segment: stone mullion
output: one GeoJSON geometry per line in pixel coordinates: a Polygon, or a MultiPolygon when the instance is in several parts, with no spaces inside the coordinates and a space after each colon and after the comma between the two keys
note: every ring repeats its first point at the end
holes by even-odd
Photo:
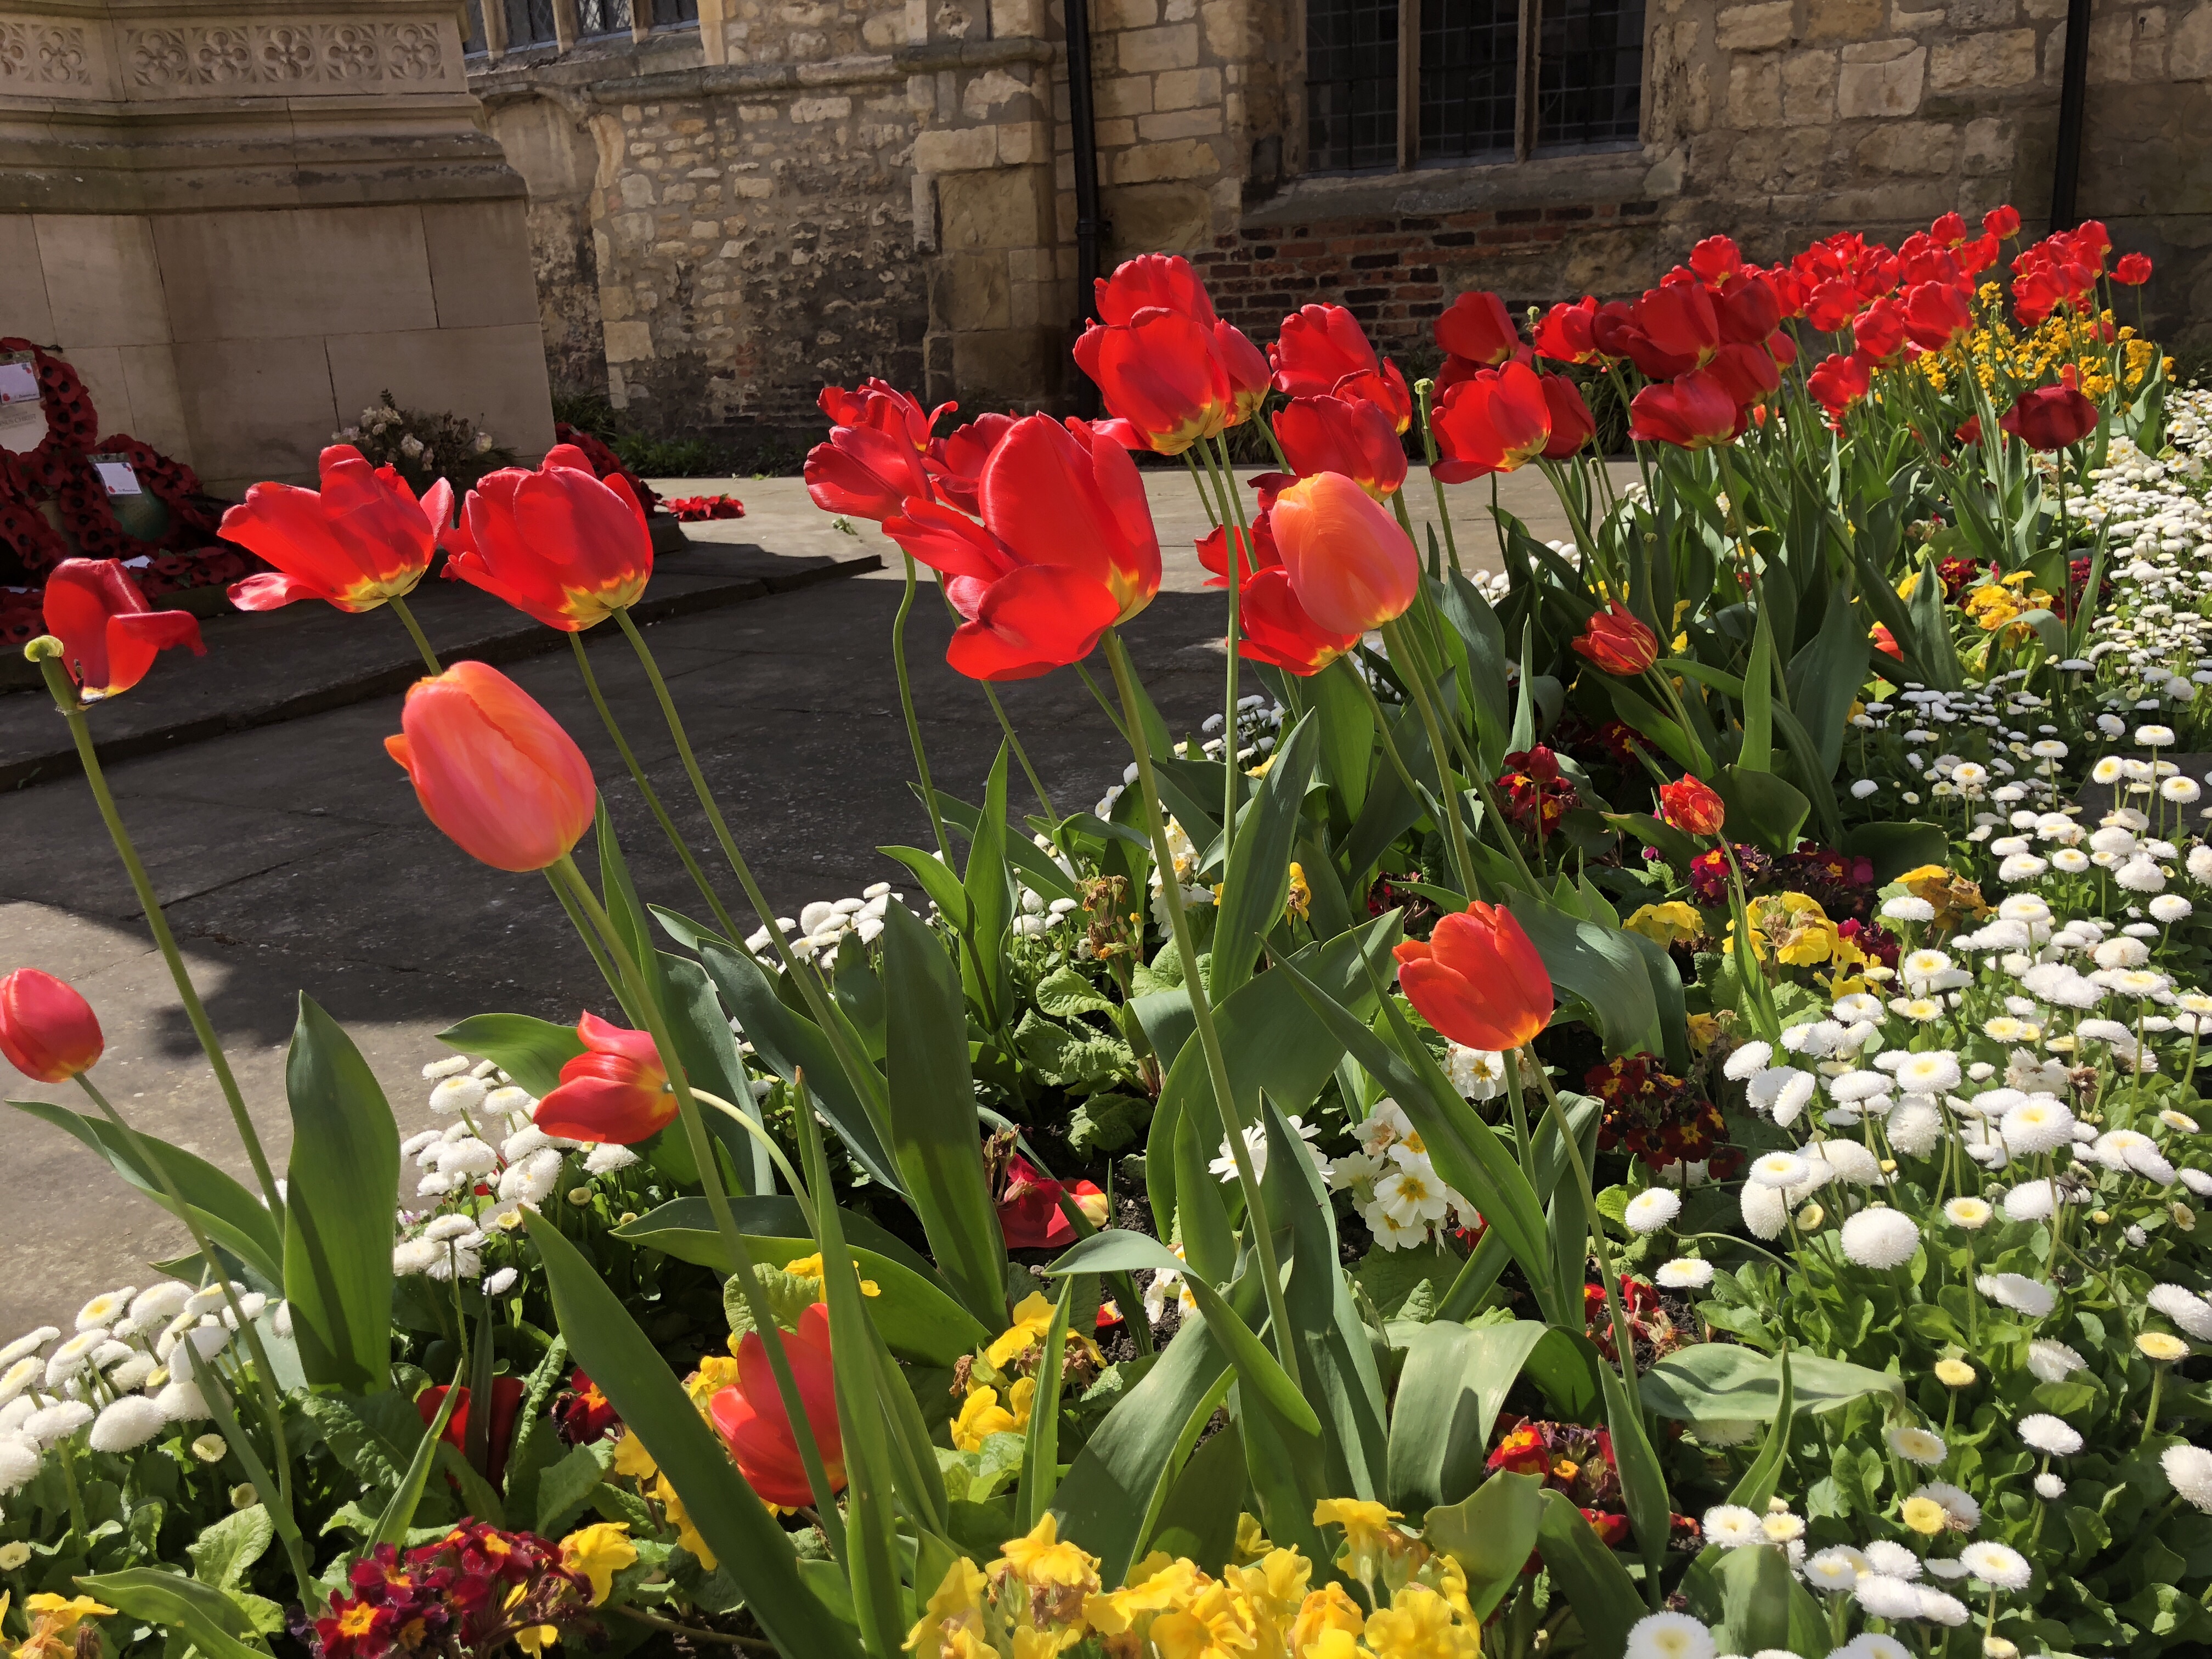
{"type": "Polygon", "coordinates": [[[579,38],[580,27],[576,0],[551,0],[556,36],[556,51],[566,53],[574,46],[579,38]]]}

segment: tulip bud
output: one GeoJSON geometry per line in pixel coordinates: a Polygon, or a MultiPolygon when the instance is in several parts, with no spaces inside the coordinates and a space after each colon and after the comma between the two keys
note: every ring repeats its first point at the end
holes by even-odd
{"type": "Polygon", "coordinates": [[[1413,544],[1386,509],[1342,474],[1325,472],[1292,485],[1279,495],[1271,514],[1272,529],[1292,589],[1308,616],[1323,629],[1340,635],[1356,635],[1394,619],[1410,607],[1418,591],[1419,568],[1413,544]]]}
{"type": "Polygon", "coordinates": [[[477,661],[464,661],[410,688],[403,712],[403,734],[386,738],[386,751],[408,772],[426,815],[466,853],[494,867],[518,872],[546,868],[565,857],[592,821],[597,793],[589,766],[576,744],[544,709],[500,671],[477,661]]]}
{"type": "Polygon", "coordinates": [[[76,989],[37,969],[20,969],[0,979],[0,1051],[24,1075],[41,1082],[61,1083],[92,1068],[105,1048],[103,1036],[93,1009],[76,989]]]}
{"type": "Polygon", "coordinates": [[[1689,834],[1702,836],[1718,836],[1725,825],[1726,808],[1719,794],[1694,776],[1686,776],[1676,782],[1661,786],[1659,792],[1663,815],[1668,825],[1689,834]]]}

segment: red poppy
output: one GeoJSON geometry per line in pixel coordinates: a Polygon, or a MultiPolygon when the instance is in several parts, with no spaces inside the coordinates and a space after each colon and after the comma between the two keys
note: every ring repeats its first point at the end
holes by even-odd
{"type": "Polygon", "coordinates": [[[1457,483],[1497,472],[1509,472],[1543,453],[1552,436],[1552,408],[1539,375],[1525,363],[1512,361],[1498,370],[1484,370],[1449,388],[1432,412],[1431,428],[1443,459],[1431,466],[1436,477],[1445,483],[1457,483]]]}
{"type": "Polygon", "coordinates": [[[0,1053],[25,1076],[46,1083],[61,1083],[93,1068],[104,1051],[104,1037],[95,1014],[85,999],[70,985],[40,969],[24,967],[0,978],[0,1053]]]}
{"type": "Polygon", "coordinates": [[[2112,281],[2122,285],[2140,286],[2148,283],[2153,273],[2153,263],[2148,256],[2139,252],[2132,252],[2121,257],[2115,264],[2112,273],[2112,281]]]}
{"type": "Polygon", "coordinates": [[[1904,310],[1905,328],[1912,343],[1926,351],[1942,351],[1972,331],[1974,319],[1967,295],[1950,284],[1930,282],[1919,284],[1908,292],[1904,310]]]}
{"type": "Polygon", "coordinates": [[[1470,1048],[1498,1052],[1523,1046],[1547,1027],[1555,1007],[1552,982],[1540,955],[1516,919],[1507,909],[1475,901],[1465,911],[1440,917],[1428,942],[1407,941],[1395,946],[1401,988],[1417,1012],[1445,1037],[1470,1048]]]}
{"type": "Polygon", "coordinates": [[[835,428],[827,441],[815,447],[806,457],[803,471],[809,495],[823,511],[882,522],[897,514],[908,498],[930,495],[930,480],[921,457],[902,432],[894,434],[872,425],[835,428]]]}
{"type": "Polygon", "coordinates": [[[1534,328],[1534,344],[1537,354],[1557,362],[1581,364],[1591,362],[1600,356],[1591,331],[1600,308],[1594,296],[1587,296],[1574,304],[1555,303],[1534,328]]]}
{"type": "Polygon", "coordinates": [[[1542,452],[1543,459],[1557,461],[1571,459],[1595,435],[1595,420],[1576,384],[1565,375],[1547,374],[1540,376],[1542,389],[1551,417],[1551,435],[1542,452]]]}
{"type": "Polygon", "coordinates": [[[2005,204],[1990,210],[1984,216],[1983,224],[1985,233],[2002,240],[2008,240],[2021,231],[2021,216],[2015,208],[2005,204]]]}
{"type": "Polygon", "coordinates": [[[1072,1199],[1094,1227],[1103,1226],[1107,1219],[1106,1198],[1101,1188],[1085,1179],[1065,1183],[1043,1176],[1018,1154],[1008,1162],[1006,1190],[996,1206],[1005,1244],[1009,1249],[1064,1249],[1076,1242],[1076,1231],[1059,1204],[1063,1194],[1072,1199]]]}
{"type": "MultiPolygon", "coordinates": [[[[493,1378],[491,1418],[487,1440],[487,1468],[483,1472],[495,1490],[501,1487],[526,1389],[521,1378],[501,1375],[493,1378]]],[[[463,1387],[441,1438],[457,1451],[465,1453],[469,1417],[471,1403],[470,1389],[463,1387]]],[[[449,1385],[434,1385],[416,1396],[415,1404],[425,1428],[434,1422],[449,1389],[449,1385]]]]}
{"type": "Polygon", "coordinates": [[[1449,354],[1477,365],[1496,367],[1512,356],[1522,343],[1510,314],[1497,295],[1487,291],[1472,290],[1462,293],[1435,322],[1434,333],[1438,345],[1449,354]]]}
{"type": "Polygon", "coordinates": [[[1632,679],[1650,670],[1659,656],[1657,639],[1651,629],[1617,601],[1605,611],[1595,613],[1589,618],[1582,635],[1571,641],[1573,650],[1609,674],[1632,679]]]}
{"type": "Polygon", "coordinates": [[[915,398],[878,378],[871,378],[857,390],[848,391],[838,386],[825,386],[817,397],[817,405],[834,428],[868,428],[902,437],[918,452],[929,448],[934,424],[941,416],[957,410],[957,403],[948,402],[933,410],[925,410],[915,398]]]}
{"type": "Polygon", "coordinates": [[[1115,424],[1115,437],[1129,446],[1173,456],[1222,431],[1238,416],[1235,387],[1213,349],[1213,326],[1182,312],[1150,307],[1137,311],[1127,324],[1091,325],[1075,343],[1074,361],[1099,387],[1115,424]]]}
{"type": "Polygon", "coordinates": [[[2023,393],[1999,421],[2000,427],[2038,451],[2054,452],[2081,441],[2095,427],[2099,419],[2096,405],[2075,388],[2073,366],[2066,366],[2064,384],[2033,389],[2023,393]]]}
{"type": "Polygon", "coordinates": [[[1849,355],[1832,355],[1811,371],[1807,378],[1808,391],[1833,418],[1838,418],[1868,394],[1870,388],[1872,365],[1866,358],[1855,352],[1849,355]]]}
{"type": "Polygon", "coordinates": [[[966,621],[956,632],[946,659],[969,678],[998,680],[1035,677],[1086,656],[1105,628],[1139,613],[1158,592],[1161,578],[1160,553],[1143,486],[1127,453],[1096,427],[1034,415],[1018,422],[986,461],[976,490],[982,524],[939,503],[914,498],[884,531],[915,557],[945,574],[946,595],[966,621]]]}
{"type": "Polygon", "coordinates": [[[268,611],[303,599],[319,599],[346,612],[365,611],[411,591],[428,568],[440,532],[452,524],[453,496],[451,483],[439,478],[419,502],[394,467],[372,468],[356,448],[343,444],[324,449],[319,458],[319,492],[267,481],[252,485],[244,501],[224,513],[220,533],[276,568],[275,572],[252,575],[229,587],[228,597],[242,611],[268,611]]]}
{"type": "Polygon", "coordinates": [[[1646,386],[1631,400],[1629,435],[1632,441],[1663,442],[1697,451],[1730,441],[1738,430],[1738,407],[1725,386],[1708,371],[1692,371],[1669,383],[1646,386]]]}
{"type": "Polygon", "coordinates": [[[1301,477],[1328,471],[1348,476],[1377,500],[1386,500],[1403,485],[1408,471],[1404,450],[1386,412],[1369,401],[1327,396],[1295,398],[1274,416],[1274,429],[1285,457],[1301,477]]]}
{"type": "Polygon", "coordinates": [[[549,1135],[586,1142],[635,1145],[651,1139],[675,1118],[678,1108],[666,1069],[650,1033],[617,1027],[586,1011],[579,1020],[575,1034],[586,1050],[563,1063],[559,1085],[542,1099],[534,1117],[535,1125],[549,1135]]]}
{"type": "Polygon", "coordinates": [[[1686,775],[1680,781],[1661,786],[1658,792],[1663,816],[1668,824],[1688,834],[1704,836],[1717,836],[1724,826],[1727,809],[1719,794],[1696,777],[1686,775]]]}
{"type": "Polygon", "coordinates": [[[600,480],[580,450],[563,444],[550,450],[538,470],[501,469],[482,479],[465,498],[460,526],[447,534],[453,552],[445,573],[480,587],[550,627],[573,633],[586,629],[641,599],[653,570],[653,549],[644,510],[621,474],[600,480]]]}
{"type": "Polygon", "coordinates": [[[1276,563],[1262,569],[1244,586],[1240,595],[1240,654],[1303,678],[1314,674],[1358,647],[1363,635],[1358,632],[1337,633],[1316,623],[1298,599],[1285,568],[1276,563]]]}
{"type": "MultiPolygon", "coordinates": [[[[976,494],[983,465],[1015,423],[1016,416],[988,411],[943,438],[933,441],[922,462],[938,496],[970,514],[978,510],[976,494]]],[[[895,516],[902,504],[903,497],[886,516],[895,516]]]]}
{"type": "Polygon", "coordinates": [[[160,651],[182,644],[198,655],[205,654],[198,621],[186,611],[151,610],[131,575],[117,560],[62,560],[47,575],[42,606],[45,629],[64,644],[62,660],[88,703],[118,695],[140,683],[160,651]]]}
{"type": "MultiPolygon", "coordinates": [[[[741,1474],[763,1501],[791,1510],[816,1502],[760,1331],[744,1335],[738,1352],[738,1382],[713,1395],[708,1412],[741,1474]]],[[[827,1309],[818,1302],[802,1310],[795,1334],[774,1333],[790,1364],[805,1415],[816,1439],[832,1491],[842,1490],[846,1484],[827,1309]]]]}

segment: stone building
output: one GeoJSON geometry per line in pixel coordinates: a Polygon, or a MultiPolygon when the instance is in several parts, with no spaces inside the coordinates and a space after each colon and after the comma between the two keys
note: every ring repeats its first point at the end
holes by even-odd
{"type": "MultiPolygon", "coordinates": [[[[2212,315],[2212,0],[2137,4],[2069,0],[1088,0],[1089,76],[1103,264],[1150,248],[1188,252],[1228,315],[1265,338],[1286,311],[1317,299],[1346,304],[1386,347],[1416,365],[1431,353],[1427,321],[1462,289],[1492,288],[1516,305],[1641,289],[1715,230],[1769,259],[1841,228],[1894,240],[1942,212],[2014,202],[2039,232],[2062,171],[2062,96],[2073,28],[2081,104],[2075,207],[2159,261],[2150,304],[2179,338],[2212,315]]],[[[1077,392],[1066,345],[1079,325],[1077,135],[1071,122],[1064,0],[471,0],[471,81],[510,159],[529,181],[541,321],[556,385],[600,389],[644,425],[796,442],[820,428],[811,403],[819,384],[878,374],[970,407],[1069,404],[1077,392]]]]}
{"type": "Polygon", "coordinates": [[[330,434],[388,388],[404,404],[480,417],[520,452],[539,454],[553,441],[545,368],[537,338],[522,181],[480,131],[451,0],[0,0],[0,335],[58,348],[84,378],[106,434],[127,432],[196,469],[210,489],[234,495],[258,477],[310,478],[330,434]]]}

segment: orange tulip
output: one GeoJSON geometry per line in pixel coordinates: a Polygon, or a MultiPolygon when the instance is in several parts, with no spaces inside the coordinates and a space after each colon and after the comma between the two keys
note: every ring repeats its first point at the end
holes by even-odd
{"type": "Polygon", "coordinates": [[[205,653],[197,619],[183,611],[153,611],[122,564],[113,560],[66,559],[48,574],[42,606],[46,629],[63,642],[62,663],[79,685],[83,702],[97,702],[130,690],[145,676],[160,650],[183,644],[200,656],[205,653]]]}
{"type": "Polygon", "coordinates": [[[386,738],[386,750],[408,773],[427,817],[467,854],[494,867],[518,872],[546,868],[565,857],[592,821],[597,793],[589,765],[575,743],[544,709],[498,669],[466,659],[410,687],[403,709],[403,733],[386,738]]]}
{"type": "Polygon", "coordinates": [[[1717,792],[1696,777],[1686,775],[1680,781],[1661,786],[1658,792],[1665,821],[1673,827],[1696,836],[1717,836],[1723,829],[1726,817],[1725,804],[1717,792]]]}
{"type": "Polygon", "coordinates": [[[538,470],[501,469],[483,478],[465,499],[462,527],[447,537],[454,553],[446,573],[488,591],[549,626],[571,633],[587,629],[641,598],[653,568],[651,539],[643,508],[620,473],[600,480],[580,448],[563,444],[549,452],[538,470]]]}
{"type": "Polygon", "coordinates": [[[70,986],[40,970],[25,967],[0,978],[0,1052],[25,1076],[44,1083],[61,1083],[92,1068],[103,1053],[104,1039],[96,1016],[86,1000],[70,986]]]}
{"type": "Polygon", "coordinates": [[[1595,613],[1589,619],[1583,635],[1571,641],[1573,650],[1607,672],[1622,678],[1636,678],[1649,670],[1658,658],[1657,641],[1652,630],[1630,611],[1616,602],[1605,612],[1595,613]]]}
{"type": "Polygon", "coordinates": [[[1270,515],[1271,527],[1291,586],[1307,615],[1322,629],[1340,635],[1356,635],[1399,617],[1411,605],[1418,591],[1420,570],[1413,544],[1389,513],[1354,482],[1339,473],[1324,472],[1291,485],[1279,495],[1270,515]]]}
{"type": "Polygon", "coordinates": [[[228,597],[242,611],[268,611],[302,599],[319,599],[346,612],[364,612],[411,591],[428,570],[439,536],[453,522],[453,487],[441,477],[419,501],[394,467],[373,468],[354,447],[339,444],[321,451],[319,492],[268,481],[252,485],[244,501],[224,514],[220,532],[276,568],[276,572],[250,576],[229,587],[228,597]]]}
{"type": "Polygon", "coordinates": [[[542,1099],[532,1120],[548,1134],[587,1142],[635,1145],[651,1139],[675,1118],[678,1108],[664,1065],[650,1033],[617,1027],[586,1012],[580,1016],[575,1032],[586,1050],[563,1063],[559,1085],[542,1099]]]}
{"type": "Polygon", "coordinates": [[[1445,1037],[1468,1047],[1497,1053],[1523,1046],[1547,1028],[1555,1007],[1551,980],[1537,950],[1516,919],[1505,908],[1475,902],[1464,911],[1439,919],[1428,942],[1407,941],[1395,946],[1401,988],[1417,1012],[1445,1037]]]}

